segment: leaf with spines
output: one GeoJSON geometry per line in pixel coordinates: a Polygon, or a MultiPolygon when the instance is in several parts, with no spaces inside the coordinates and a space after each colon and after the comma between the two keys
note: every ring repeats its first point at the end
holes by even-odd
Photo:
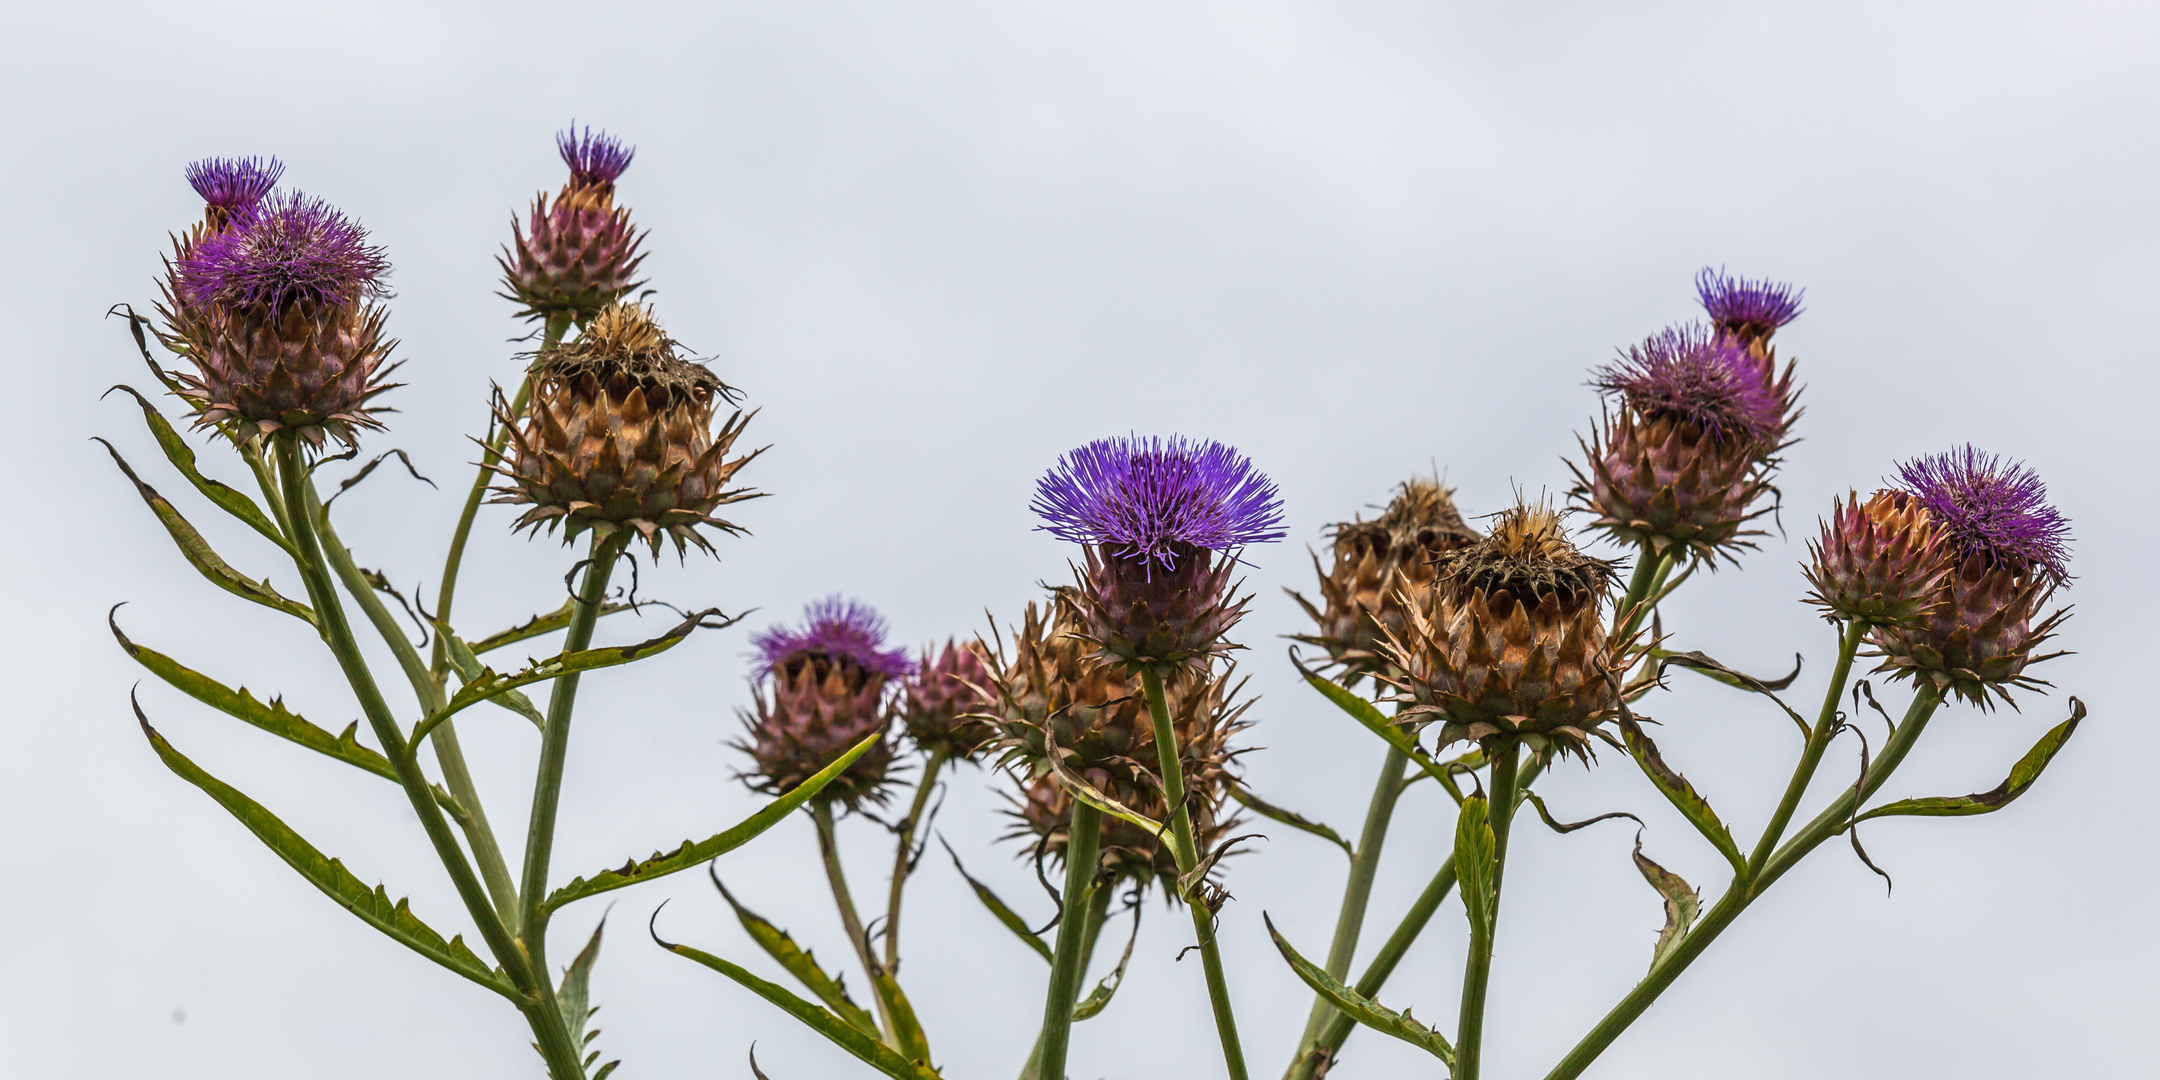
{"type": "Polygon", "coordinates": [[[266,581],[254,581],[241,574],[222,559],[195,528],[154,488],[143,481],[110,443],[97,438],[164,526],[185,557],[205,578],[225,591],[316,625],[316,615],[308,606],[282,596],[266,581]]]}
{"type": "Polygon", "coordinates": [[[869,736],[804,783],[727,830],[696,843],[686,840],[671,853],[655,853],[642,862],[626,862],[622,868],[600,872],[589,878],[580,876],[548,896],[542,907],[550,914],[566,905],[585,898],[654,879],[706,863],[746,843],[777,824],[839,776],[882,738],[882,731],[869,736]]]}
{"type": "MultiPolygon", "coordinates": [[[[438,620],[434,626],[445,646],[445,653],[462,682],[468,684],[481,678],[486,670],[469,646],[456,635],[446,622],[438,620]]],[[[515,689],[505,689],[487,699],[527,719],[540,729],[545,731],[545,718],[522,691],[515,689]]]]}
{"type": "Polygon", "coordinates": [[[1261,816],[1326,840],[1337,846],[1349,857],[1355,859],[1355,851],[1351,844],[1329,826],[1306,818],[1294,812],[1266,802],[1232,777],[1228,785],[1228,792],[1233,799],[1261,816]]]}
{"type": "Polygon", "coordinates": [[[932,1060],[926,1037],[911,1003],[890,971],[881,966],[876,966],[871,971],[874,988],[884,1003],[900,1044],[897,1049],[912,1061],[926,1065],[932,1060]]]}
{"type": "Polygon", "coordinates": [[[1029,924],[1015,912],[989,887],[968,874],[955,852],[940,836],[939,842],[944,845],[958,872],[968,883],[978,899],[995,918],[1018,938],[1031,947],[1046,962],[1054,962],[1051,947],[1029,928],[1029,924]]]}
{"type": "MultiPolygon", "coordinates": [[[[488,636],[471,643],[470,652],[477,656],[502,647],[567,628],[574,615],[576,600],[569,600],[553,612],[534,616],[522,624],[488,636]]],[[[600,617],[634,609],[637,605],[619,602],[608,602],[601,605],[600,617]]]]}
{"type": "Polygon", "coordinates": [[[1300,979],[1342,1013],[1360,1024],[1424,1049],[1452,1067],[1454,1062],[1453,1047],[1440,1032],[1417,1021],[1406,1011],[1398,1013],[1357,992],[1299,954],[1264,915],[1264,921],[1278,949],[1300,979]]]}
{"type": "Polygon", "coordinates": [[[626,664],[655,655],[673,647],[701,625],[707,615],[722,615],[716,608],[692,613],[681,623],[658,637],[630,645],[604,647],[561,653],[547,659],[534,661],[520,671],[506,675],[485,667],[440,709],[428,715],[414,730],[410,740],[415,743],[444,720],[468,707],[499,695],[506,691],[572,674],[626,664]]]}
{"type": "Polygon", "coordinates": [[[2086,706],[2073,696],[2069,701],[2073,712],[2070,718],[2049,731],[2014,765],[2008,777],[1997,787],[1987,792],[1955,797],[1934,797],[1902,800],[1867,811],[1857,816],[1859,821],[1888,816],[1965,816],[1988,813],[2001,809],[2029,790],[2086,716],[2086,706]]]}
{"type": "Polygon", "coordinates": [[[714,874],[713,883],[734,912],[743,928],[760,947],[839,1017],[858,1030],[874,1039],[881,1037],[878,1025],[871,1013],[855,1003],[847,994],[842,980],[826,973],[816,961],[812,951],[801,948],[787,932],[741,904],[714,874]]]}
{"type": "Polygon", "coordinates": [[[1807,721],[1778,697],[1776,692],[1786,689],[1796,680],[1803,667],[1803,658],[1796,652],[1794,669],[1786,676],[1773,680],[1763,680],[1732,668],[1699,651],[1680,652],[1653,647],[1646,651],[1649,658],[1655,664],[1669,664],[1697,672],[1715,681],[1767,697],[1797,724],[1804,739],[1810,731],[1807,721]]]}
{"type": "Polygon", "coordinates": [[[1651,966],[1653,970],[1679,946],[1700,913],[1700,894],[1684,880],[1642,854],[1639,832],[1632,857],[1639,871],[1660,895],[1664,904],[1665,918],[1653,955],[1651,966]]]}
{"type": "Polygon", "coordinates": [[[590,976],[600,950],[605,924],[604,915],[588,941],[565,970],[557,994],[557,1004],[573,1044],[581,1047],[598,1034],[597,1029],[588,1035],[584,1030],[587,1022],[598,1009],[590,1007],[590,976]]]}
{"type": "Polygon", "coordinates": [[[1394,724],[1371,703],[1338,684],[1307,669],[1293,656],[1292,661],[1306,681],[1359,723],[1405,755],[1424,772],[1452,790],[1454,786],[1447,769],[1419,747],[1411,734],[1394,724]]]}
{"type": "Polygon", "coordinates": [[[162,415],[143,395],[130,386],[120,384],[110,388],[130,394],[142,408],[147,426],[172,465],[186,477],[201,494],[290,554],[297,554],[296,549],[255,501],[245,494],[216,480],[204,476],[199,470],[195,452],[162,415]]]}
{"type": "Polygon", "coordinates": [[[1655,743],[1630,714],[1623,713],[1619,720],[1625,746],[1652,783],[1672,804],[1732,865],[1737,880],[1745,880],[1748,875],[1747,863],[1728,829],[1706,801],[1683,776],[1664,761],[1655,743]]]}
{"type": "Polygon", "coordinates": [[[1459,808],[1453,856],[1458,877],[1459,890],[1467,915],[1476,930],[1488,933],[1493,924],[1493,877],[1496,843],[1495,834],[1488,819],[1488,803],[1484,796],[1474,795],[1464,799],[1459,808]]]}
{"type": "Polygon", "coordinates": [[[370,889],[338,861],[323,854],[266,809],[241,792],[206,772],[170,745],[148,722],[138,702],[133,707],[146,738],[168,768],[212,797],[293,869],[348,911],[386,935],[453,972],[517,1002],[521,996],[501,969],[491,969],[456,936],[447,941],[411,913],[405,899],[391,900],[381,885],[370,889]]]}

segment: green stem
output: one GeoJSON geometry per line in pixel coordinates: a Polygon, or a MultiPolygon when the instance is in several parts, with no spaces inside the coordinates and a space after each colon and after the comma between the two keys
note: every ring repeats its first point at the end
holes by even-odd
{"type": "Polygon", "coordinates": [[[1863,620],[1852,620],[1843,628],[1837,658],[1819,715],[1786,790],[1750,858],[1748,865],[1749,880],[1759,877],[1785,831],[1816,771],[1822,756],[1837,730],[1838,707],[1843,697],[1857,650],[1870,626],[1863,620]]]}
{"type": "MultiPolygon", "coordinates": [[[[514,936],[520,923],[516,887],[496,837],[488,821],[450,719],[445,719],[429,734],[447,787],[459,810],[453,815],[473,852],[499,917],[514,936]]],[[[337,575],[397,657],[417,696],[423,714],[435,712],[443,706],[442,688],[433,681],[410,640],[359,569],[332,527],[325,508],[314,501],[313,487],[308,488],[309,510],[319,530],[323,550],[337,575]]]]}
{"type": "MultiPolygon", "coordinates": [[[[1094,890],[1087,914],[1088,921],[1081,962],[1078,966],[1074,994],[1074,1001],[1079,1001],[1078,986],[1085,982],[1085,973],[1094,956],[1100,932],[1107,920],[1108,908],[1114,897],[1114,883],[1107,883],[1094,890]]],[[[1040,1031],[1018,1080],[1037,1080],[1043,1048],[1043,1040],[1040,1031]]]]}
{"type": "Polygon", "coordinates": [[[1639,629],[1656,605],[1653,598],[1662,599],[1661,587],[1676,565],[1671,553],[1661,556],[1654,555],[1646,542],[1638,556],[1625,598],[1616,613],[1621,620],[1611,639],[1624,642],[1639,629]]]}
{"type": "MultiPolygon", "coordinates": [[[[490,467],[498,463],[510,437],[509,424],[499,424],[484,446],[482,459],[456,527],[447,553],[434,617],[445,625],[449,624],[462,558],[479,509],[494,475],[490,467]]],[[[547,317],[539,350],[544,351],[558,344],[570,326],[569,316],[558,314],[547,317]]],[[[530,398],[531,388],[530,378],[522,376],[508,413],[513,421],[522,414],[530,398]]],[[[431,670],[438,683],[446,677],[450,662],[446,643],[438,641],[432,656],[431,670]]]]}
{"type": "MultiPolygon", "coordinates": [[[[1169,714],[1160,670],[1151,666],[1142,668],[1143,685],[1153,722],[1155,747],[1162,776],[1164,796],[1171,811],[1173,853],[1181,877],[1192,872],[1198,860],[1182,772],[1181,747],[1169,714]]],[[[1247,1080],[1247,1073],[1213,924],[1214,913],[1207,905],[1182,896],[1192,918],[1218,1034],[1230,1080],[1247,1080]]],[[[1196,893],[1206,885],[1201,881],[1193,886],[1196,893]]]]}
{"type": "MultiPolygon", "coordinates": [[[[562,783],[580,674],[572,671],[553,680],[534,786],[519,893],[521,911],[520,932],[539,972],[546,973],[546,916],[543,908],[562,783]]],[[[594,539],[566,634],[564,652],[575,652],[589,649],[615,561],[634,533],[624,528],[594,539]]]]}
{"type": "MultiPolygon", "coordinates": [[[[580,1080],[584,1075],[577,1050],[557,1009],[541,967],[525,954],[494,912],[485,889],[465,857],[414,758],[357,645],[330,576],[326,571],[312,515],[293,511],[287,515],[292,540],[300,556],[295,560],[317,615],[322,636],[339,663],[414,810],[483,939],[522,994],[520,1008],[532,1026],[543,1057],[558,1080],[580,1080]]],[[[311,505],[310,481],[296,435],[283,431],[274,438],[283,503],[291,511],[311,505]]]]}
{"type": "MultiPolygon", "coordinates": [[[[1348,873],[1334,934],[1323,970],[1338,981],[1345,979],[1353,961],[1392,814],[1403,789],[1402,776],[1410,761],[1405,753],[1390,746],[1380,771],[1348,873]]],[[[1328,1022],[1340,1012],[1317,994],[1298,1048],[1298,1061],[1306,1059],[1328,1022]]]]}
{"type": "Polygon", "coordinates": [[[1855,790],[1849,788],[1770,858],[1760,876],[1747,883],[1736,883],[1682,942],[1600,1021],[1547,1076],[1545,1080],[1575,1080],[1613,1043],[1749,904],[1810,851],[1845,829],[1856,807],[1874,793],[1904,759],[1941,702],[1940,692],[1931,684],[1923,683],[1904,717],[1855,790]]]}
{"type": "Polygon", "coordinates": [[[895,862],[890,885],[884,935],[885,968],[897,977],[900,962],[899,951],[901,913],[905,886],[910,873],[915,837],[939,773],[948,760],[948,751],[942,747],[933,751],[926,763],[907,817],[900,824],[895,862]]]}
{"type": "Polygon", "coordinates": [[[900,1046],[896,1025],[890,1016],[884,995],[877,988],[878,965],[847,883],[837,848],[835,825],[830,802],[824,799],[813,799],[809,810],[815,823],[821,858],[846,934],[871,983],[872,996],[887,1046],[900,1046]]]}
{"type": "Polygon", "coordinates": [[[1092,905],[1102,822],[1101,810],[1075,799],[1072,809],[1065,855],[1066,871],[1061,907],[1067,917],[1060,923],[1049,981],[1040,1040],[1041,1054],[1034,1075],[1040,1080],[1064,1080],[1072,1016],[1086,964],[1087,914],[1092,905]]]}
{"type": "Polygon", "coordinates": [[[1454,1080],[1478,1080],[1482,1043],[1482,1030],[1507,845],[1514,808],[1517,804],[1519,745],[1512,740],[1493,754],[1490,781],[1492,806],[1509,808],[1488,818],[1493,834],[1493,860],[1490,872],[1490,895],[1487,901],[1487,919],[1472,921],[1470,949],[1466,961],[1456,1047],[1454,1080]]]}

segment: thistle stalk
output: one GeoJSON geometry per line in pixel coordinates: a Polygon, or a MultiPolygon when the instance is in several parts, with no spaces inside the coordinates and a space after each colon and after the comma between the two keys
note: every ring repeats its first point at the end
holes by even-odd
{"type": "MultiPolygon", "coordinates": [[[[1344,980],[1353,961],[1392,814],[1403,789],[1401,778],[1410,761],[1404,752],[1391,746],[1386,753],[1352,860],[1331,945],[1324,967],[1329,975],[1339,981],[1344,980]]],[[[1317,994],[1290,1075],[1296,1076],[1301,1063],[1307,1059],[1330,1020],[1340,1012],[1317,994]]]]}
{"type": "Polygon", "coordinates": [[[1088,924],[1095,890],[1096,862],[1102,824],[1102,812],[1084,801],[1073,800],[1065,855],[1066,872],[1061,901],[1065,918],[1060,922],[1044,1010],[1039,1059],[1031,1073],[1038,1080],[1063,1080],[1073,1011],[1087,960],[1085,954],[1090,936],[1088,924]]]}
{"type": "Polygon", "coordinates": [[[846,934],[856,955],[872,984],[872,996],[886,1044],[895,1047],[900,1045],[896,1027],[882,992],[876,986],[879,966],[869,944],[864,927],[848,886],[837,848],[835,824],[830,802],[823,799],[813,799],[809,810],[815,824],[821,859],[846,934]]]}
{"type": "Polygon", "coordinates": [[[1855,619],[1847,622],[1841,635],[1838,655],[1818,718],[1786,790],[1748,861],[1748,876],[1750,880],[1760,877],[1815,773],[1822,756],[1838,727],[1838,705],[1843,697],[1857,650],[1871,626],[1864,620],[1855,619]]]}
{"type": "Polygon", "coordinates": [[[1517,804],[1519,745],[1511,739],[1492,756],[1491,779],[1492,805],[1507,809],[1488,818],[1494,841],[1485,919],[1472,919],[1470,947],[1465,969],[1455,1053],[1453,1080],[1478,1080],[1482,1045],[1482,1031],[1506,852],[1513,811],[1517,804]]]}
{"type": "Polygon", "coordinates": [[[916,831],[921,827],[924,814],[937,777],[949,758],[949,750],[942,746],[932,752],[926,763],[907,817],[899,825],[894,868],[890,884],[884,934],[885,967],[888,971],[897,972],[900,962],[899,951],[901,915],[905,886],[910,875],[916,831]]]}
{"type": "MultiPolygon", "coordinates": [[[[1161,672],[1151,664],[1141,668],[1144,689],[1153,723],[1156,753],[1161,769],[1165,801],[1171,810],[1173,854],[1181,877],[1192,873],[1198,862],[1180,759],[1181,748],[1167,706],[1161,672]]],[[[1195,903],[1192,897],[1180,896],[1190,911],[1202,960],[1213,1013],[1230,1080],[1247,1080],[1247,1073],[1214,930],[1212,910],[1204,903],[1195,903]]],[[[1197,891],[1205,882],[1195,882],[1193,888],[1197,891]]]]}

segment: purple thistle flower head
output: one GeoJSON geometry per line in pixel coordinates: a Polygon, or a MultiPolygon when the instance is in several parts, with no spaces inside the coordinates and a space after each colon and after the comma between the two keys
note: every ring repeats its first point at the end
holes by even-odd
{"type": "Polygon", "coordinates": [[[2018,571],[2039,571],[2061,586],[2069,582],[2069,521],[2047,502],[2045,484],[2030,467],[1981,451],[1969,444],[1961,449],[1904,462],[1898,469],[1899,484],[1918,499],[1963,555],[1977,554],[2018,571]]]}
{"type": "Polygon", "coordinates": [[[251,209],[270,193],[282,175],[285,166],[275,158],[244,157],[240,158],[208,158],[191,162],[184,171],[185,179],[207,205],[228,212],[243,212],[251,209]]]}
{"type": "Polygon", "coordinates": [[[573,187],[611,185],[630,165],[635,153],[634,147],[625,147],[620,140],[603,132],[596,133],[589,127],[580,130],[573,121],[571,128],[555,135],[560,156],[571,171],[573,187]]]}
{"type": "Polygon", "coordinates": [[[1697,322],[1667,329],[1628,349],[1619,361],[1597,369],[1591,385],[1607,396],[1618,395],[1638,413],[1691,422],[1718,439],[1768,440],[1776,436],[1783,418],[1784,402],[1764,380],[1742,345],[1719,337],[1697,322]]]}
{"type": "Polygon", "coordinates": [[[808,653],[821,653],[831,658],[847,660],[883,678],[902,678],[916,669],[905,647],[885,647],[886,623],[882,616],[869,606],[836,594],[806,606],[802,626],[773,626],[752,636],[757,675],[764,678],[790,660],[808,653]]]}
{"type": "Polygon", "coordinates": [[[1145,559],[1174,568],[1179,547],[1219,551],[1283,539],[1282,504],[1276,485],[1234,449],[1216,441],[1197,442],[1173,435],[1167,439],[1130,437],[1101,439],[1069,452],[1039,482],[1031,507],[1047,524],[1039,527],[1064,540],[1103,547],[1118,557],[1145,559]]]}
{"type": "Polygon", "coordinates": [[[1719,329],[1765,339],[1801,314],[1805,290],[1784,283],[1727,276],[1722,269],[1704,267],[1696,277],[1696,287],[1699,301],[1719,329]]]}
{"type": "Polygon", "coordinates": [[[250,210],[235,217],[232,227],[207,239],[181,265],[181,283],[194,302],[246,306],[265,304],[276,311],[297,300],[339,305],[382,294],[381,278],[390,270],[383,247],[368,243],[366,230],[326,202],[294,191],[267,197],[250,210]]]}

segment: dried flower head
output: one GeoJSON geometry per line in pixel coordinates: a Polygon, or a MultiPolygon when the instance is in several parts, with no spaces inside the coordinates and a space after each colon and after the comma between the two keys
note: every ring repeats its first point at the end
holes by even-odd
{"type": "Polygon", "coordinates": [[[1338,524],[1333,530],[1332,565],[1323,570],[1315,553],[1314,562],[1325,607],[1317,607],[1295,592],[1290,593],[1317,624],[1316,633],[1295,638],[1324,648],[1347,684],[1382,666],[1380,647],[1387,631],[1402,632],[1405,603],[1417,603],[1436,576],[1438,556],[1478,541],[1480,534],[1465,523],[1448,490],[1435,479],[1413,478],[1401,484],[1379,519],[1338,524]]]}
{"type": "Polygon", "coordinates": [[[517,528],[564,527],[566,543],[590,529],[603,536],[625,526],[636,529],[657,554],[664,535],[673,539],[680,555],[691,544],[710,553],[711,545],[698,531],[702,525],[737,534],[741,528],[713,514],[720,506],[758,496],[754,490],[727,487],[736,473],[761,451],[729,457],[749,418],[737,410],[714,430],[715,411],[728,399],[729,389],[704,366],[684,358],[643,305],[617,304],[598,315],[577,339],[542,350],[530,367],[531,399],[523,414],[512,415],[498,393],[497,416],[511,431],[505,464],[494,469],[508,481],[492,501],[533,506],[518,519],[517,528]]]}
{"type": "MultiPolygon", "coordinates": [[[[753,710],[742,711],[747,737],[733,745],[751,756],[755,766],[743,776],[754,790],[777,795],[793,790],[885,726],[892,681],[912,668],[904,650],[884,645],[884,619],[866,605],[836,596],[809,605],[800,626],[770,628],[752,637],[758,667],[753,710]]],[[[883,803],[893,757],[889,738],[881,740],[816,795],[819,801],[854,809],[866,802],[883,803]]]]}
{"type": "Polygon", "coordinates": [[[1110,438],[1070,451],[1039,481],[1032,507],[1054,536],[1086,546],[1079,596],[1091,637],[1107,655],[1132,664],[1198,663],[1230,647],[1222,637],[1242,614],[1246,601],[1230,599],[1234,548],[1282,538],[1281,503],[1274,483],[1228,445],[1173,438],[1110,438]]]}
{"type": "Polygon", "coordinates": [[[1744,343],[1766,343],[1775,331],[1801,315],[1805,291],[1786,283],[1727,276],[1723,270],[1706,267],[1697,274],[1696,285],[1699,302],[1720,331],[1738,338],[1744,343]]]}
{"type": "Polygon", "coordinates": [[[222,229],[233,215],[250,211],[271,193],[284,171],[284,165],[275,158],[243,157],[239,158],[207,158],[191,162],[184,171],[185,179],[205,203],[205,223],[211,230],[222,229]]]}
{"type": "Polygon", "coordinates": [[[537,197],[522,230],[513,218],[513,241],[497,258],[504,275],[505,297],[520,304],[522,317],[584,324],[643,284],[637,276],[644,234],[632,225],[628,210],[613,205],[615,182],[628,167],[636,152],[609,134],[574,128],[556,135],[557,148],[571,176],[551,203],[545,192],[537,197]]]}
{"type": "Polygon", "coordinates": [[[915,672],[903,686],[902,719],[910,741],[929,753],[942,753],[955,760],[973,760],[998,732],[985,717],[993,702],[984,692],[993,683],[980,643],[957,644],[949,639],[940,651],[925,650],[915,672]]]}
{"type": "Polygon", "coordinates": [[[1884,657],[1882,667],[1900,677],[1930,680],[1936,687],[1986,709],[1996,699],[2013,704],[2010,687],[2039,688],[2048,684],[2025,674],[2029,666],[2061,653],[2035,654],[2068,616],[2067,608],[2040,615],[2056,589],[2068,585],[2068,520],[2046,501],[2046,487],[2030,468],[1969,447],[1907,462],[1898,470],[1902,488],[1925,509],[1940,532],[1952,569],[1924,618],[1909,626],[1883,627],[1870,637],[1884,657]]]}

